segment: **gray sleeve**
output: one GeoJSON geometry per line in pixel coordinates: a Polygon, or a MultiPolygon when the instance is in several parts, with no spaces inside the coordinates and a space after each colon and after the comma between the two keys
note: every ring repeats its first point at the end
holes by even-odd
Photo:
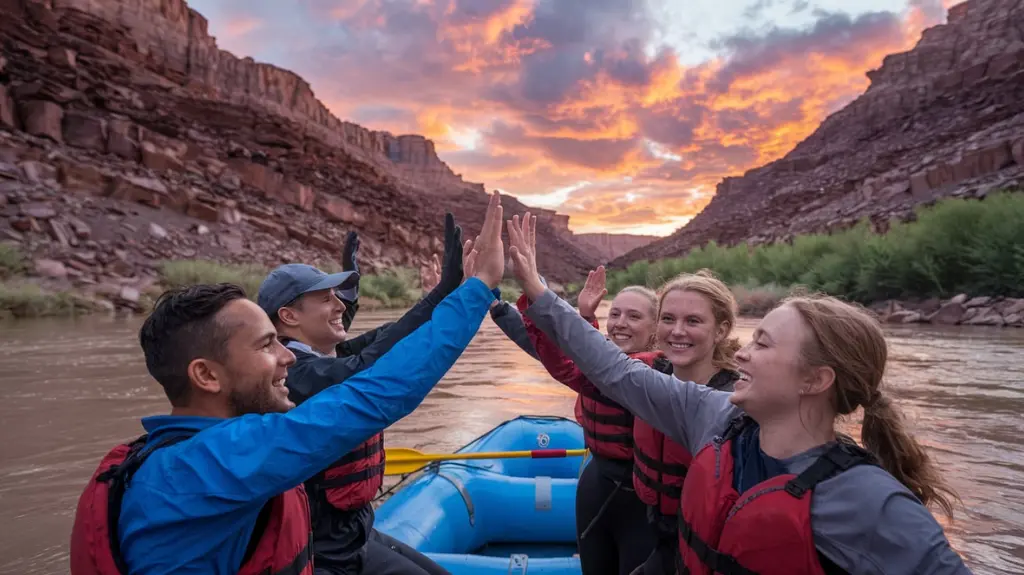
{"type": "Polygon", "coordinates": [[[860,465],[819,484],[813,492],[811,519],[817,549],[851,575],[972,575],[960,556],[952,549],[941,526],[925,506],[914,497],[909,490],[881,468],[871,465],[860,465]]]}
{"type": "Polygon", "coordinates": [[[685,382],[651,368],[639,360],[631,359],[586,320],[580,316],[574,308],[548,290],[526,310],[525,314],[572,359],[580,370],[601,392],[694,453],[724,429],[732,418],[740,414],[739,410],[728,401],[730,395],[693,382],[685,382]]]}
{"type": "Polygon", "coordinates": [[[509,303],[500,300],[490,312],[492,319],[502,332],[521,349],[535,359],[539,361],[539,357],[529,337],[524,323],[522,317],[517,309],[509,303]]]}

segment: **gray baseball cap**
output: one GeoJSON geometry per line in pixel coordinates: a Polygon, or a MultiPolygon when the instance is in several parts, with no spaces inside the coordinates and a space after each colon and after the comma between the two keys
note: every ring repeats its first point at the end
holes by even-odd
{"type": "Polygon", "coordinates": [[[312,266],[304,264],[285,264],[274,269],[260,285],[256,303],[272,318],[276,318],[278,310],[305,293],[334,288],[346,289],[355,286],[359,279],[359,273],[352,271],[328,274],[312,266]]]}

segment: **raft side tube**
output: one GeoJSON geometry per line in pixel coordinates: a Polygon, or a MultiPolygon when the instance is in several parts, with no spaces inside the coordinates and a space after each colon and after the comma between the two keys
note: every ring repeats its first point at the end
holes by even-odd
{"type": "MultiPolygon", "coordinates": [[[[583,458],[574,456],[548,459],[516,458],[443,462],[431,465],[423,475],[396,493],[377,510],[376,528],[426,554],[454,574],[580,575],[579,559],[571,556],[575,548],[575,492],[583,458]]],[[[579,449],[583,447],[582,429],[573,421],[562,418],[523,416],[503,423],[457,452],[520,451],[538,449],[579,449]]]]}

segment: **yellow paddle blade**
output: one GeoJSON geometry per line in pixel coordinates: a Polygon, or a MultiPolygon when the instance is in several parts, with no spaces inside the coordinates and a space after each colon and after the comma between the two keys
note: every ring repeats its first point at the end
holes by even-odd
{"type": "Polygon", "coordinates": [[[486,452],[455,454],[426,454],[410,448],[385,448],[385,475],[402,475],[411,473],[422,468],[427,464],[434,461],[509,458],[546,458],[580,456],[586,455],[587,449],[566,450],[562,449],[544,449],[528,451],[486,452]]]}

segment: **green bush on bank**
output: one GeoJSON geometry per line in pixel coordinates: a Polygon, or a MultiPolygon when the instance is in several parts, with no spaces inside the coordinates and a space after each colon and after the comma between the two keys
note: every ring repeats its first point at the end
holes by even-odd
{"type": "Polygon", "coordinates": [[[612,295],[626,286],[638,284],[657,287],[678,274],[709,268],[728,284],[749,290],[767,286],[802,286],[864,303],[893,299],[948,297],[961,293],[1017,297],[1024,296],[1024,195],[1014,190],[990,195],[984,200],[947,199],[916,210],[916,222],[893,222],[887,234],[874,234],[866,221],[840,233],[799,236],[791,242],[750,247],[745,244],[725,248],[712,242],[681,257],[653,262],[636,262],[625,270],[609,271],[608,290],[612,295]]]}
{"type": "Polygon", "coordinates": [[[70,316],[79,313],[89,313],[91,309],[85,302],[70,293],[45,291],[38,285],[13,281],[0,281],[0,317],[9,316],[17,318],[31,318],[57,316],[70,316]]]}
{"type": "MultiPolygon", "coordinates": [[[[243,287],[250,298],[255,300],[259,287],[270,270],[258,264],[223,264],[207,260],[180,260],[163,262],[160,267],[161,285],[167,288],[179,287],[201,283],[216,283],[225,282],[234,283],[243,287]]],[[[421,296],[418,271],[407,267],[399,267],[376,274],[362,275],[360,282],[360,300],[366,302],[369,308],[377,307],[398,308],[412,306],[421,296]]],[[[318,267],[328,273],[341,271],[340,266],[330,262],[319,262],[318,267]]]]}
{"type": "Polygon", "coordinates": [[[0,279],[7,279],[22,274],[25,269],[25,258],[18,245],[7,242],[0,242],[0,279]]]}

